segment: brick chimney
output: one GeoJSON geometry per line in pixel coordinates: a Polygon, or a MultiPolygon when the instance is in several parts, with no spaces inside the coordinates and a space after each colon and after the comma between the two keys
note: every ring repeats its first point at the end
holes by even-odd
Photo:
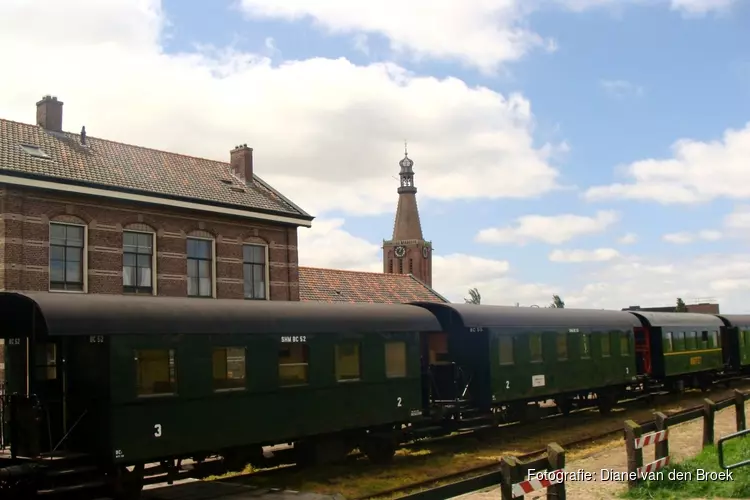
{"type": "Polygon", "coordinates": [[[40,101],[36,103],[37,109],[37,124],[47,130],[61,132],[62,130],[62,114],[63,102],[58,101],[57,97],[48,95],[43,97],[40,101]]]}
{"type": "Polygon", "coordinates": [[[232,173],[246,182],[252,182],[253,176],[253,149],[249,147],[245,144],[238,146],[230,152],[230,166],[232,173]]]}

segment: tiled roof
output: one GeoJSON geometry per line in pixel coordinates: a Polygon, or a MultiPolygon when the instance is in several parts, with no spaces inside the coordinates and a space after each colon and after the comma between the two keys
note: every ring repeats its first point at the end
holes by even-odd
{"type": "Polygon", "coordinates": [[[247,185],[230,174],[229,163],[187,156],[86,136],[86,145],[81,145],[79,134],[49,131],[39,126],[0,119],[0,174],[17,175],[133,193],[148,194],[159,197],[187,200],[209,205],[234,207],[243,210],[265,212],[311,220],[310,216],[256,176],[247,185]],[[50,159],[33,156],[21,148],[22,144],[38,146],[50,159]]]}
{"type": "Polygon", "coordinates": [[[299,267],[299,280],[300,300],[305,301],[340,302],[401,303],[417,301],[436,302],[448,302],[445,298],[410,274],[390,274],[303,267],[299,267]]]}

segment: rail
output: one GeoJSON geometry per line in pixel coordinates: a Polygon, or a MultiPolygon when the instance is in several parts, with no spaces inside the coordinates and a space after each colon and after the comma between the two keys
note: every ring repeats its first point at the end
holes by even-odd
{"type": "MultiPolygon", "coordinates": [[[[723,443],[727,440],[743,436],[748,432],[744,431],[746,427],[745,401],[750,400],[750,394],[735,390],[733,397],[717,402],[706,398],[703,405],[671,416],[667,416],[660,412],[656,412],[654,421],[644,424],[639,424],[631,420],[626,420],[624,424],[625,445],[627,458],[628,480],[628,488],[632,489],[648,478],[650,474],[668,466],[670,462],[669,445],[669,427],[697,419],[703,418],[703,431],[702,444],[704,448],[714,444],[715,438],[715,432],[714,425],[716,412],[732,406],[735,407],[737,433],[719,439],[719,461],[723,465],[723,443]],[[643,454],[643,447],[654,444],[654,461],[644,465],[643,454]]],[[[750,459],[731,466],[736,467],[744,465],[750,465],[750,459]]]]}

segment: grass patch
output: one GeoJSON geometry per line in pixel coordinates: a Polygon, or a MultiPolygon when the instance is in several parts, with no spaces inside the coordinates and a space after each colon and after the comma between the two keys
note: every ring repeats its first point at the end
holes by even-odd
{"type": "MultiPolygon", "coordinates": [[[[697,469],[719,473],[723,472],[719,465],[717,447],[709,446],[693,459],[662,469],[664,473],[661,480],[646,481],[637,487],[623,494],[623,498],[640,499],[662,499],[666,500],[700,498],[750,498],[750,466],[743,467],[731,470],[733,479],[722,479],[720,475],[713,480],[697,480],[697,469]],[[684,475],[681,480],[680,474],[684,475]]],[[[723,446],[726,464],[734,464],[750,458],[750,435],[729,442],[723,446]]]]}

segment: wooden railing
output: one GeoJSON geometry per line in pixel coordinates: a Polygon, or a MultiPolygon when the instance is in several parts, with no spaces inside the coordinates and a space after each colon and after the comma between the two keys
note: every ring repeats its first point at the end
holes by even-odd
{"type": "Polygon", "coordinates": [[[670,464],[669,443],[669,428],[676,425],[703,417],[703,432],[702,443],[703,447],[713,445],[715,440],[715,413],[720,410],[734,406],[736,415],[736,427],[738,432],[746,429],[745,402],[750,399],[750,395],[735,389],[734,397],[717,403],[708,398],[704,399],[703,406],[671,416],[667,416],[660,412],[656,412],[654,421],[644,425],[640,425],[630,419],[624,422],[625,443],[627,457],[628,489],[636,486],[642,481],[649,478],[649,474],[657,471],[670,464]],[[654,444],[655,452],[654,460],[644,465],[643,460],[643,447],[654,444]]]}
{"type": "Polygon", "coordinates": [[[548,445],[546,454],[539,459],[527,462],[522,462],[513,457],[502,457],[501,462],[501,499],[506,500],[522,498],[527,494],[547,488],[546,498],[551,499],[565,500],[566,496],[565,491],[565,450],[555,442],[548,445]]]}

